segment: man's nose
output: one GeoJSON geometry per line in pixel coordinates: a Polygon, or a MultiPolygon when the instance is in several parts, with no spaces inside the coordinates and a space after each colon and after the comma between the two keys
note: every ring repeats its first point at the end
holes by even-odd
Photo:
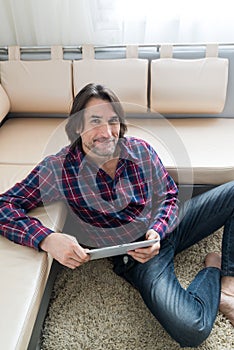
{"type": "Polygon", "coordinates": [[[99,130],[102,135],[106,137],[108,137],[112,135],[112,132],[111,125],[107,124],[109,123],[105,123],[101,125],[99,130]]]}

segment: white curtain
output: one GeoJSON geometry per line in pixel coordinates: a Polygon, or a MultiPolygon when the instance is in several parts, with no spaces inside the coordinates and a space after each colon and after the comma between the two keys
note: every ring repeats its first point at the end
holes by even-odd
{"type": "Polygon", "coordinates": [[[17,45],[23,46],[62,45],[79,45],[85,43],[89,43],[97,45],[118,45],[135,43],[140,44],[153,44],[163,42],[181,43],[208,42],[215,42],[234,43],[234,16],[232,12],[233,0],[148,0],[16,0],[0,0],[0,46],[17,45]]]}

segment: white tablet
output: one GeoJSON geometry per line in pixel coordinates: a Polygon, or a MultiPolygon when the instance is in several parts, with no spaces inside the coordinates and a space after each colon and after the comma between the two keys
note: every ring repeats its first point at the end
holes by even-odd
{"type": "Polygon", "coordinates": [[[138,248],[148,247],[159,241],[159,239],[154,239],[152,240],[147,240],[130,243],[112,246],[94,249],[90,249],[87,253],[90,254],[90,259],[92,260],[109,257],[113,256],[126,254],[128,251],[137,249],[138,248]]]}

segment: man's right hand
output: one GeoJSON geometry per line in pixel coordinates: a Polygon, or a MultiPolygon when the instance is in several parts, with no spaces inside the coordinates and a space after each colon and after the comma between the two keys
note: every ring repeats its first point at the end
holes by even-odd
{"type": "Polygon", "coordinates": [[[47,252],[55,259],[60,263],[65,266],[70,267],[68,268],[74,269],[77,267],[90,260],[90,256],[86,253],[86,249],[82,248],[77,241],[76,238],[67,234],[59,233],[54,232],[49,235],[41,242],[40,247],[43,250],[47,252]]]}

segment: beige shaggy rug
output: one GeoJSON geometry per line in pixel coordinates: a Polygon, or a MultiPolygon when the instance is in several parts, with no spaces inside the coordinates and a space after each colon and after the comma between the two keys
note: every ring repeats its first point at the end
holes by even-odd
{"type": "MultiPolygon", "coordinates": [[[[147,350],[175,350],[180,348],[162,328],[147,309],[137,291],[122,279],[113,273],[111,263],[105,259],[88,263],[73,271],[65,268],[60,272],[55,283],[50,305],[43,329],[41,350],[147,350]]],[[[175,261],[176,271],[181,283],[185,288],[194,276],[203,266],[203,261],[206,254],[212,250],[220,251],[221,232],[216,232],[213,236],[208,238],[177,256],[175,261]]],[[[229,322],[223,315],[219,314],[212,332],[208,339],[197,349],[202,350],[234,350],[234,329],[229,322]]]]}

